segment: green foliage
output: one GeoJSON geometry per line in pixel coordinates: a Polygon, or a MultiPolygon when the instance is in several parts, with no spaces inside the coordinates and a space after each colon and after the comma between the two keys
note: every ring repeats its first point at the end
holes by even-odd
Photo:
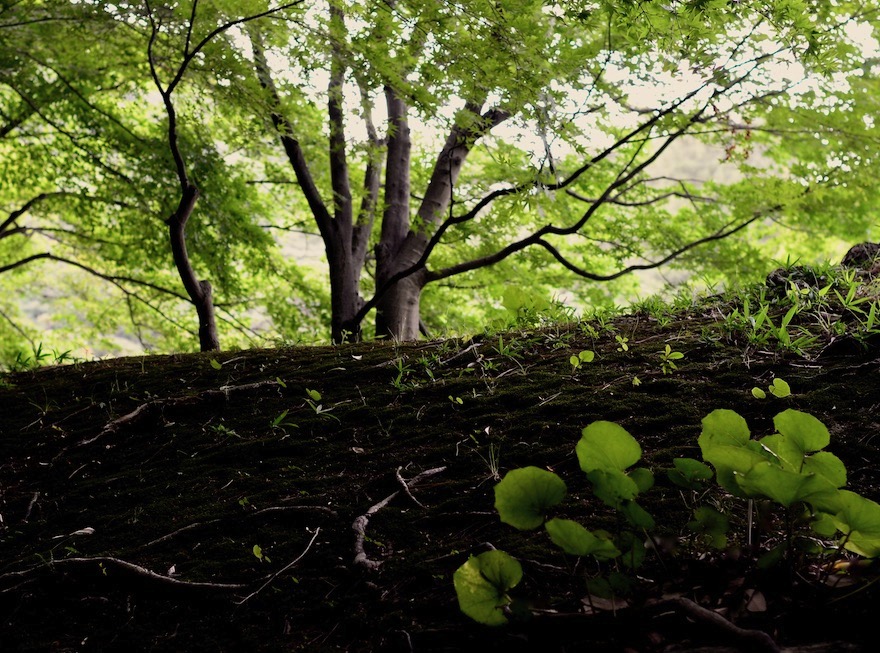
{"type": "Polygon", "coordinates": [[[495,507],[498,511],[502,521],[521,530],[529,530],[539,527],[544,521],[547,509],[561,502],[567,491],[565,484],[556,474],[536,467],[526,467],[509,471],[495,487],[495,507]]]}
{"type": "Polygon", "coordinates": [[[467,562],[456,570],[453,580],[460,608],[466,615],[483,624],[496,626],[505,624],[508,620],[501,609],[511,603],[507,592],[518,585],[522,578],[522,568],[518,561],[502,551],[493,550],[469,558],[467,562]]]}
{"type": "MultiPolygon", "coordinates": [[[[811,415],[789,408],[774,417],[775,433],[754,441],[744,419],[733,410],[718,409],[705,417],[698,441],[704,460],[715,468],[715,477],[720,488],[735,496],[769,503],[784,511],[783,540],[757,556],[756,566],[765,569],[791,560],[796,551],[819,553],[847,550],[867,558],[880,557],[880,505],[844,488],[847,473],[842,461],[825,449],[831,441],[827,427],[811,415]],[[836,540],[836,546],[815,539],[836,540]]],[[[594,495],[612,508],[632,529],[621,528],[614,536],[602,530],[591,531],[575,520],[555,517],[547,519],[547,511],[564,500],[568,487],[556,474],[534,467],[511,470],[495,488],[496,506],[502,521],[524,531],[544,525],[552,543],[568,555],[593,557],[599,564],[612,566],[586,579],[591,594],[612,597],[630,592],[637,579],[621,571],[641,568],[647,556],[643,533],[656,528],[653,518],[633,499],[653,488],[654,475],[644,467],[625,471],[641,459],[641,446],[625,429],[611,422],[597,421],[584,428],[576,449],[578,460],[592,486],[594,495]]],[[[493,551],[497,558],[491,570],[481,573],[480,561],[472,557],[455,573],[455,586],[462,610],[477,621],[497,625],[507,621],[499,609],[511,603],[507,591],[519,582],[522,571],[508,555],[493,551]]],[[[731,518],[717,506],[697,505],[687,526],[694,534],[697,543],[722,551],[730,542],[731,518]]],[[[693,458],[676,458],[667,473],[673,484],[706,497],[713,469],[693,458]]]]}

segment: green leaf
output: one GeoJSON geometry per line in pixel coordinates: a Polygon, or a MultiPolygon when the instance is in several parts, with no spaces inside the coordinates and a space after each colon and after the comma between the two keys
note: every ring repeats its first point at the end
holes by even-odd
{"type": "Polygon", "coordinates": [[[212,358],[208,361],[213,369],[218,370],[222,369],[222,364],[217,361],[216,359],[212,358]]]}
{"type": "Polygon", "coordinates": [[[306,388],[306,393],[313,401],[317,402],[322,400],[322,396],[320,392],[316,390],[306,388]]]}
{"type": "Polygon", "coordinates": [[[583,556],[592,555],[602,560],[612,559],[621,553],[610,540],[595,535],[576,522],[565,519],[554,518],[546,522],[545,527],[552,541],[567,553],[571,555],[583,556]]]}
{"type": "Polygon", "coordinates": [[[722,549],[726,547],[727,543],[727,533],[729,530],[729,520],[727,516],[720,512],[708,506],[704,506],[696,508],[694,512],[695,519],[688,523],[688,527],[695,532],[700,535],[706,536],[709,540],[710,546],[717,549],[722,549]]]}
{"type": "Polygon", "coordinates": [[[845,536],[845,548],[865,557],[872,558],[880,556],[880,505],[853,492],[845,490],[840,490],[841,509],[834,517],[835,525],[845,536]]]}
{"type": "Polygon", "coordinates": [[[586,350],[579,352],[578,357],[581,362],[592,362],[595,356],[594,352],[590,350],[586,350]]]}
{"type": "Polygon", "coordinates": [[[779,398],[784,398],[790,396],[791,392],[789,384],[780,378],[775,378],[769,388],[770,393],[779,398]]]}
{"type": "Polygon", "coordinates": [[[461,611],[476,621],[488,625],[502,625],[508,621],[501,608],[511,602],[506,593],[522,580],[522,569],[519,562],[503,551],[493,550],[469,558],[454,574],[453,581],[461,611]]]}
{"type": "Polygon", "coordinates": [[[556,474],[531,466],[509,471],[495,487],[495,507],[499,513],[501,521],[521,530],[530,530],[538,527],[544,522],[546,510],[562,501],[567,491],[565,483],[556,474]]]}
{"type": "Polygon", "coordinates": [[[688,481],[703,480],[708,480],[712,478],[712,471],[707,465],[695,459],[686,457],[678,458],[673,461],[674,468],[682,474],[688,481]]]}
{"type": "Polygon", "coordinates": [[[725,409],[716,409],[702,420],[702,432],[698,439],[698,443],[704,455],[704,460],[707,448],[721,445],[742,446],[750,439],[750,432],[744,418],[734,411],[725,409]]]}
{"type": "Polygon", "coordinates": [[[639,493],[647,492],[654,484],[654,477],[652,472],[646,468],[639,467],[632,470],[627,474],[636,484],[639,493]]]}
{"type": "Polygon", "coordinates": [[[736,474],[736,480],[742,489],[752,496],[760,495],[772,499],[785,507],[789,507],[796,502],[805,500],[812,495],[835,490],[827,480],[815,474],[796,473],[782,468],[770,462],[765,461],[754,465],[746,474],[736,474]]]}
{"type": "Polygon", "coordinates": [[[594,494],[608,506],[617,509],[621,506],[622,502],[634,499],[638,492],[638,486],[628,475],[621,471],[597,469],[587,473],[588,480],[592,483],[594,494]]]}
{"type": "Polygon", "coordinates": [[[637,528],[648,530],[655,528],[656,524],[654,519],[647,511],[634,501],[627,501],[622,504],[619,511],[624,515],[631,525],[637,528]]]}
{"type": "Polygon", "coordinates": [[[778,414],[774,419],[774,424],[778,432],[795,444],[805,453],[820,450],[827,446],[830,442],[830,435],[824,424],[812,415],[791,408],[778,414]]]}
{"type": "Polygon", "coordinates": [[[760,399],[766,399],[766,393],[760,388],[756,386],[752,388],[751,393],[755,398],[760,399]]]}
{"type": "Polygon", "coordinates": [[[838,531],[838,529],[833,516],[823,512],[817,512],[810,525],[813,530],[821,537],[826,538],[832,538],[838,531]]]}
{"type": "Polygon", "coordinates": [[[847,478],[847,473],[844,463],[836,456],[830,452],[820,451],[806,458],[804,465],[803,471],[816,474],[823,477],[836,488],[841,488],[846,484],[847,478]]]}
{"type": "Polygon", "coordinates": [[[612,470],[623,470],[637,462],[641,457],[641,448],[637,441],[623,428],[614,423],[605,421],[595,421],[582,430],[582,436],[576,447],[576,452],[582,471],[589,472],[597,469],[612,470]]]}

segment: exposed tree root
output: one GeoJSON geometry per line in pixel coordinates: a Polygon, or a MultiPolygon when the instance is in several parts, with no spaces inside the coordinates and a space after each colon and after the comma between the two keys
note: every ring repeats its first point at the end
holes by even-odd
{"type": "Polygon", "coordinates": [[[114,434],[125,429],[133,428],[149,420],[154,420],[167,408],[174,408],[196,405],[203,402],[226,400],[232,395],[245,394],[273,386],[280,387],[276,380],[272,380],[234,386],[224,386],[218,389],[210,389],[193,396],[173,397],[152,400],[141,405],[132,411],[107,423],[99,433],[91,438],[80,441],[76,446],[83,446],[91,444],[108,435],[114,434]]]}
{"type": "MultiPolygon", "coordinates": [[[[354,520],[352,527],[356,534],[356,539],[354,547],[355,553],[354,564],[363,566],[371,570],[377,569],[382,563],[369,559],[364,549],[365,532],[371,516],[383,508],[402,491],[396,491],[368,509],[368,511],[354,520]]],[[[404,491],[411,496],[409,490],[426,478],[445,471],[446,466],[424,470],[409,481],[404,483],[404,491]]],[[[398,468],[397,475],[401,479],[398,468]]]]}
{"type": "Polygon", "coordinates": [[[47,568],[72,568],[85,575],[92,575],[98,578],[118,572],[122,578],[134,580],[150,589],[170,590],[176,592],[232,592],[244,589],[248,586],[242,584],[182,581],[174,578],[158,574],[144,567],[114,557],[101,556],[82,558],[70,558],[55,560],[50,563],[0,575],[0,584],[9,581],[19,581],[16,585],[0,590],[0,594],[11,591],[23,583],[33,580],[47,568]]]}
{"type": "Polygon", "coordinates": [[[763,651],[769,653],[778,653],[782,650],[769,635],[761,630],[745,629],[736,625],[716,612],[708,609],[685,597],[678,597],[662,602],[660,606],[667,603],[678,607],[690,617],[715,629],[737,640],[751,651],[763,651]]]}

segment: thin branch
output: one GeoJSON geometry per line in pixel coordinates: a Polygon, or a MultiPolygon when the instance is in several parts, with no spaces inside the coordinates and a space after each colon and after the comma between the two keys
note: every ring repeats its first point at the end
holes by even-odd
{"type": "Polygon", "coordinates": [[[263,585],[237,603],[238,606],[242,605],[250,599],[255,596],[267,587],[278,577],[296,564],[308,553],[320,532],[321,528],[317,527],[314,534],[305,548],[300,555],[284,567],[270,577],[263,585]]]}

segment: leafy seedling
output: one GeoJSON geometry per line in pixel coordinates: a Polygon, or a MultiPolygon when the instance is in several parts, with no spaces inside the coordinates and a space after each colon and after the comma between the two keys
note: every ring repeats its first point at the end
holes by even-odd
{"type": "Polygon", "coordinates": [[[684,358],[683,352],[673,351],[670,345],[666,343],[665,350],[660,354],[661,362],[661,370],[664,375],[669,374],[677,370],[677,366],[674,361],[684,358]]]}
{"type": "Polygon", "coordinates": [[[463,613],[480,623],[494,626],[506,624],[508,620],[504,613],[503,609],[511,603],[511,598],[506,594],[520,583],[523,574],[521,564],[503,551],[493,550],[472,557],[454,572],[453,581],[460,608],[463,613]]]}
{"type": "Polygon", "coordinates": [[[569,360],[573,372],[580,368],[583,363],[588,363],[593,361],[595,357],[595,353],[590,350],[583,350],[576,355],[572,355],[569,360]]]}

